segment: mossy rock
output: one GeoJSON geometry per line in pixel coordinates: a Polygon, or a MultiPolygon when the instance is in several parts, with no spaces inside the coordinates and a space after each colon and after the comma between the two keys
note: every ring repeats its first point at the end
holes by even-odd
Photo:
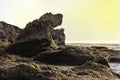
{"type": "Polygon", "coordinates": [[[112,73],[111,69],[106,66],[95,62],[88,61],[84,64],[76,67],[75,70],[76,71],[78,72],[78,75],[80,75],[85,78],[87,79],[84,80],[88,80],[87,76],[88,77],[90,77],[90,75],[93,79],[94,80],[118,80],[118,78],[113,74],[112,73]]]}
{"type": "Polygon", "coordinates": [[[51,40],[51,46],[50,47],[55,49],[59,48],[58,47],[54,40],[51,40]]]}
{"type": "Polygon", "coordinates": [[[10,45],[10,41],[9,43],[8,39],[0,39],[0,46],[2,47],[6,47],[10,45]]]}
{"type": "Polygon", "coordinates": [[[40,72],[40,68],[38,64],[34,63],[30,62],[32,63],[21,63],[17,65],[15,65],[11,67],[4,68],[0,69],[0,79],[5,80],[30,80],[34,77],[35,73],[40,72]]]}

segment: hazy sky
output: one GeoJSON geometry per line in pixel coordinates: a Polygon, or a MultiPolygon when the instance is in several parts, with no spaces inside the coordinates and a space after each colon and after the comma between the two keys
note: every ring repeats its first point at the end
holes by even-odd
{"type": "Polygon", "coordinates": [[[120,43],[120,4],[120,0],[0,0],[0,20],[12,24],[16,25],[22,28],[26,27],[25,26],[28,22],[38,18],[42,15],[47,12],[57,13],[61,13],[64,15],[63,22],[62,26],[61,27],[65,28],[66,40],[66,42],[95,42],[100,43],[98,42],[115,43],[120,43]]]}

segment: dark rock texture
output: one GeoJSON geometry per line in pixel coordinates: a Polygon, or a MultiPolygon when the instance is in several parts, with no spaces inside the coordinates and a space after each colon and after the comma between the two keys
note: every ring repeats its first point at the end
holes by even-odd
{"type": "MultiPolygon", "coordinates": [[[[62,24],[62,14],[56,14],[54,15],[50,13],[46,13],[41,17],[27,24],[25,28],[21,31],[21,28],[20,31],[21,32],[19,35],[19,28],[18,30],[18,36],[17,34],[17,29],[11,28],[5,28],[4,30],[0,23],[0,41],[1,39],[0,48],[0,80],[120,80],[120,75],[113,72],[112,71],[109,67],[108,61],[110,52],[113,51],[103,47],[85,47],[65,45],[65,38],[64,29],[55,29],[54,31],[54,28],[62,24]],[[9,45],[11,41],[14,44],[9,45]],[[10,34],[6,34],[10,32],[10,34]],[[5,46],[7,46],[7,50],[6,48],[5,46]],[[16,32],[15,34],[12,33],[16,32]]],[[[7,25],[2,23],[2,25],[7,25]]],[[[114,52],[115,51],[111,52],[114,53],[114,52]]],[[[117,52],[116,50],[115,53],[117,52]]]]}
{"type": "Polygon", "coordinates": [[[0,80],[1,79],[5,80],[3,79],[8,80],[31,80],[37,72],[41,71],[39,70],[41,69],[37,68],[37,64],[33,63],[35,64],[29,63],[21,63],[17,64],[13,66],[9,67],[9,65],[6,69],[4,66],[3,70],[1,67],[0,72],[0,74],[3,74],[1,75],[0,76],[0,80]]]}
{"type": "Polygon", "coordinates": [[[65,38],[64,29],[62,28],[60,29],[55,29],[51,32],[52,34],[53,40],[55,40],[56,44],[59,45],[65,45],[65,38]]]}
{"type": "Polygon", "coordinates": [[[71,65],[79,65],[83,64],[87,61],[92,61],[105,65],[109,67],[108,60],[108,56],[109,56],[108,54],[103,52],[99,52],[99,51],[94,49],[94,51],[92,48],[80,47],[68,47],[63,50],[51,51],[49,51],[43,52],[39,54],[39,55],[34,58],[35,60],[39,60],[38,61],[47,63],[52,64],[71,65]]]}
{"type": "Polygon", "coordinates": [[[50,46],[51,41],[48,41],[48,39],[43,39],[45,38],[41,39],[34,39],[24,42],[22,42],[16,43],[6,49],[7,52],[10,53],[14,53],[19,55],[24,56],[30,57],[36,55],[40,52],[42,51],[46,51],[51,49],[50,46]]]}
{"type": "MultiPolygon", "coordinates": [[[[101,55],[101,52],[92,48],[84,47],[66,47],[66,48],[61,51],[62,50],[58,50],[43,52],[44,53],[48,58],[45,57],[45,56],[41,57],[41,58],[46,61],[44,63],[40,63],[44,61],[40,61],[40,55],[42,55],[42,53],[41,53],[36,57],[38,57],[40,62],[33,60],[33,58],[26,57],[22,57],[17,55],[10,54],[6,54],[6,53],[1,51],[0,56],[0,80],[38,80],[119,80],[119,75],[112,72],[112,71],[109,67],[104,64],[103,59],[104,60],[108,58],[104,52],[104,56],[102,53],[101,55]],[[100,56],[102,57],[103,55],[103,58],[100,58],[100,56]],[[102,64],[98,62],[103,62],[102,64]],[[56,65],[51,65],[53,64],[58,64],[56,65]],[[46,55],[51,55],[49,56],[46,55]],[[82,62],[77,62],[80,61],[82,62]],[[48,63],[50,64],[45,64],[48,63]],[[78,64],[80,65],[75,65],[78,64]],[[97,58],[98,56],[98,60],[97,58]],[[61,54],[58,54],[59,53],[61,54]],[[94,59],[91,59],[92,58],[94,59]]],[[[107,62],[107,61],[108,60],[104,61],[107,62]]]]}
{"type": "Polygon", "coordinates": [[[113,72],[110,70],[111,69],[107,67],[98,63],[93,62],[90,61],[86,62],[86,63],[75,68],[75,71],[78,71],[78,75],[83,75],[81,76],[85,78],[82,80],[119,80],[119,78],[117,78],[114,74],[110,74],[113,72]]]}
{"type": "Polygon", "coordinates": [[[0,21],[0,40],[1,40],[5,41],[3,40],[8,39],[9,42],[14,42],[22,30],[16,26],[8,24],[4,22],[0,21]]]}
{"type": "Polygon", "coordinates": [[[99,50],[102,52],[105,51],[106,52],[110,55],[109,58],[109,62],[115,62],[120,63],[120,50],[116,50],[110,49],[106,47],[98,46],[93,46],[91,47],[99,50]]]}
{"type": "Polygon", "coordinates": [[[39,52],[49,50],[53,48],[57,48],[57,46],[52,37],[51,32],[53,29],[54,28],[60,25],[61,25],[63,16],[62,14],[56,14],[54,15],[50,13],[47,13],[42,16],[40,18],[28,23],[25,28],[22,32],[17,39],[17,41],[6,49],[7,52],[12,53],[19,54],[23,56],[33,56],[37,54],[39,52]]]}
{"type": "MultiPolygon", "coordinates": [[[[27,59],[21,58],[21,61],[20,58],[18,62],[18,60],[19,56],[9,54],[14,57],[9,58],[9,62],[8,60],[3,60],[1,61],[0,59],[0,80],[119,80],[119,78],[117,78],[113,73],[112,75],[112,71],[107,66],[94,62],[88,61],[82,65],[76,66],[67,66],[55,65],[51,65],[50,63],[50,65],[37,62],[33,60],[30,60],[30,58],[27,59]]],[[[4,56],[4,59],[6,59],[9,57],[4,56]]]]}
{"type": "Polygon", "coordinates": [[[32,37],[41,38],[39,39],[43,38],[47,38],[47,39],[51,38],[51,34],[50,31],[54,30],[52,29],[62,24],[62,20],[63,16],[62,14],[55,14],[55,15],[51,13],[47,13],[42,16],[40,18],[28,23],[24,29],[23,31],[18,38],[18,40],[19,40],[23,39],[21,40],[25,39],[24,40],[28,39],[32,39],[30,38],[32,37]]]}

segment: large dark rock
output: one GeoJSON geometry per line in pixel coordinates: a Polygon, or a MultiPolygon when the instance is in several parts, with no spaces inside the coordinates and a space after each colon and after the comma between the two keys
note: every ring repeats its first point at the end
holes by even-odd
{"type": "Polygon", "coordinates": [[[52,49],[50,47],[51,41],[48,41],[48,39],[43,39],[45,38],[41,39],[36,39],[38,38],[34,39],[28,41],[15,43],[6,49],[7,52],[9,53],[13,53],[18,55],[30,57],[38,54],[39,52],[48,50],[52,49]]]}
{"type": "Polygon", "coordinates": [[[86,61],[92,61],[105,65],[109,67],[108,61],[108,57],[109,55],[103,52],[101,52],[95,49],[84,47],[68,47],[63,50],[49,51],[43,52],[36,56],[34,59],[39,61],[42,62],[51,64],[55,64],[68,65],[80,65],[86,63],[86,61]]]}
{"type": "Polygon", "coordinates": [[[9,24],[8,24],[4,22],[0,21],[0,40],[4,42],[6,39],[10,42],[14,42],[22,30],[16,26],[9,24]]]}
{"type": "Polygon", "coordinates": [[[51,38],[51,34],[50,31],[54,30],[52,29],[62,24],[62,18],[63,18],[62,14],[55,14],[55,15],[51,13],[47,13],[42,16],[40,18],[28,23],[24,29],[23,31],[18,38],[18,40],[21,40],[22,38],[22,42],[24,38],[26,40],[27,39],[31,39],[31,37],[34,38],[34,37],[41,38],[48,38],[46,39],[51,38]]]}
{"type": "Polygon", "coordinates": [[[36,73],[40,71],[39,67],[36,67],[40,65],[38,65],[34,63],[35,64],[31,63],[19,63],[21,64],[16,64],[12,66],[7,66],[9,67],[6,66],[2,68],[0,68],[0,80],[2,79],[5,80],[33,80],[30,78],[33,78],[36,73]]]}
{"type": "Polygon", "coordinates": [[[6,49],[7,52],[12,53],[18,54],[24,56],[33,56],[42,51],[50,50],[51,49],[58,48],[52,37],[51,32],[53,29],[54,28],[60,25],[61,25],[63,16],[62,14],[56,14],[54,15],[50,13],[47,13],[45,14],[41,17],[40,18],[28,23],[17,39],[17,41],[6,49]]]}
{"type": "Polygon", "coordinates": [[[59,45],[65,45],[65,38],[64,29],[62,28],[60,29],[55,29],[51,32],[52,34],[53,40],[55,40],[56,44],[59,45]]]}

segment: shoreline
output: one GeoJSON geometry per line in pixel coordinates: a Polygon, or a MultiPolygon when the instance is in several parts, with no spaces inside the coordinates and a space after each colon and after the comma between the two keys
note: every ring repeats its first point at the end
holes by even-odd
{"type": "Polygon", "coordinates": [[[114,62],[109,62],[110,68],[114,71],[120,75],[120,63],[114,63],[116,62],[112,63],[114,62]]]}

